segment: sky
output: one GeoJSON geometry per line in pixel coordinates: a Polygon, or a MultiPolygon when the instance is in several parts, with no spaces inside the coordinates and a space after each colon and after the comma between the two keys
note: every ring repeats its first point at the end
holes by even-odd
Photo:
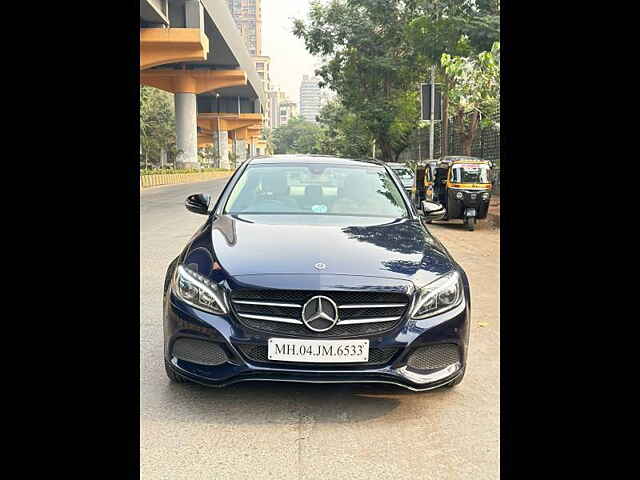
{"type": "Polygon", "coordinates": [[[308,53],[304,46],[304,41],[295,37],[291,32],[293,27],[293,18],[307,18],[309,0],[262,0],[263,25],[262,54],[271,57],[270,75],[272,87],[278,87],[287,94],[290,100],[299,103],[299,89],[303,75],[313,75],[314,70],[320,66],[320,60],[308,53]]]}

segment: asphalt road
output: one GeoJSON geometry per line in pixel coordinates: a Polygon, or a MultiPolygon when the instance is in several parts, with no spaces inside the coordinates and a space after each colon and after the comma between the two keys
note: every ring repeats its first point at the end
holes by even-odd
{"type": "Polygon", "coordinates": [[[455,388],[416,393],[389,386],[317,385],[258,382],[241,384],[222,389],[212,389],[195,385],[172,385],[165,376],[162,354],[162,289],[166,267],[181,250],[205,217],[190,213],[182,206],[187,195],[200,192],[219,194],[226,180],[153,188],[140,193],[141,298],[140,303],[140,375],[141,479],[253,479],[471,479],[499,479],[499,232],[482,221],[474,232],[466,232],[460,222],[433,225],[431,229],[468,273],[472,291],[472,318],[469,361],[464,381],[455,388]]]}

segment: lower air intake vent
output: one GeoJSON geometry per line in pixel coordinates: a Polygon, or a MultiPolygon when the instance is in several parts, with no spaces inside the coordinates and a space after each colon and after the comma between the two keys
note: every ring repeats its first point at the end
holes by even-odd
{"type": "Polygon", "coordinates": [[[227,361],[227,356],[224,350],[217,344],[197,339],[183,338],[179,338],[174,342],[173,349],[173,354],[177,359],[186,361],[197,364],[210,366],[221,365],[227,361]]]}
{"type": "Polygon", "coordinates": [[[407,367],[417,370],[432,370],[444,368],[459,361],[459,351],[457,345],[453,344],[437,344],[418,348],[412,353],[407,362],[407,367]]]}

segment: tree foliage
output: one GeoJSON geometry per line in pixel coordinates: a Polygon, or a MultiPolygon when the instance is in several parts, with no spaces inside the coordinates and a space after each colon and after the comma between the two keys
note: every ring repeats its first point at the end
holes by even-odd
{"type": "Polygon", "coordinates": [[[322,132],[320,138],[320,149],[322,154],[332,155],[351,158],[363,158],[371,155],[373,137],[369,131],[354,113],[350,111],[338,100],[334,100],[323,107],[318,118],[319,123],[322,127],[322,132]]]}
{"type": "Polygon", "coordinates": [[[167,152],[168,156],[174,158],[177,153],[175,126],[175,114],[172,96],[168,93],[152,87],[140,86],[140,141],[143,158],[148,159],[151,164],[160,164],[161,150],[167,152]]]}
{"type": "Polygon", "coordinates": [[[298,19],[294,21],[294,34],[305,41],[306,48],[310,53],[324,57],[327,62],[316,72],[322,79],[322,86],[327,86],[338,93],[342,101],[375,138],[385,160],[394,160],[407,146],[405,132],[417,127],[419,120],[416,108],[408,108],[408,92],[416,88],[417,72],[415,65],[415,56],[407,44],[406,33],[409,23],[415,16],[417,0],[333,0],[326,5],[318,1],[312,2],[308,22],[298,19]]]}
{"type": "Polygon", "coordinates": [[[293,117],[285,124],[273,130],[272,134],[274,149],[276,154],[298,153],[311,154],[315,154],[322,153],[320,145],[320,139],[322,134],[320,125],[316,123],[307,121],[300,117],[293,117]]]}
{"type": "Polygon", "coordinates": [[[275,148],[273,134],[273,129],[268,128],[264,127],[262,131],[262,138],[265,140],[266,144],[266,150],[265,154],[267,155],[271,155],[275,152],[275,148]]]}
{"type": "Polygon", "coordinates": [[[462,138],[463,154],[470,155],[471,151],[471,146],[479,125],[484,126],[492,126],[492,115],[499,109],[500,95],[500,42],[495,42],[490,51],[480,53],[472,57],[453,56],[446,54],[442,54],[441,65],[451,81],[449,96],[452,116],[454,120],[454,124],[462,138]]]}
{"type": "Polygon", "coordinates": [[[500,0],[419,0],[417,8],[418,15],[410,23],[407,32],[408,43],[418,59],[416,66],[422,66],[424,78],[428,78],[427,71],[432,65],[436,67],[437,81],[443,84],[443,123],[441,131],[442,155],[447,155],[449,107],[449,88],[452,81],[441,66],[440,61],[443,54],[454,56],[469,56],[490,49],[494,42],[499,41],[500,29],[499,17],[500,13],[500,0]]]}

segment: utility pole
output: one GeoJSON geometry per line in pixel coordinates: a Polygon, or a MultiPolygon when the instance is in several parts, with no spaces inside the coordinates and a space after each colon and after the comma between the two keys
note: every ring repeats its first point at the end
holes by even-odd
{"type": "Polygon", "coordinates": [[[374,161],[376,157],[376,140],[374,137],[373,142],[373,151],[372,149],[373,154],[373,156],[372,154],[374,161]]]}
{"type": "Polygon", "coordinates": [[[435,65],[432,65],[431,70],[431,88],[430,117],[430,121],[429,158],[431,160],[433,160],[434,141],[434,115],[435,93],[435,65]]]}

